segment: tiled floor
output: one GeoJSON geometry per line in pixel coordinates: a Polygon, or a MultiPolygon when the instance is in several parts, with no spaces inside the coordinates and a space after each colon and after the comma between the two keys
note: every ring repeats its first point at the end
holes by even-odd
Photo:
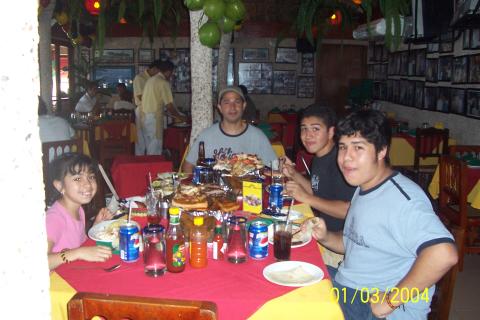
{"type": "Polygon", "coordinates": [[[480,255],[476,254],[474,255],[466,255],[464,262],[464,270],[457,275],[456,283],[449,320],[475,320],[480,319],[480,303],[478,291],[480,287],[480,255]]]}

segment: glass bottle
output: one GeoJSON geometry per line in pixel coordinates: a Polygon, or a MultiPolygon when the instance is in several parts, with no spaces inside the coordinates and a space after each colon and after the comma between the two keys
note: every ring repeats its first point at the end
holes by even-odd
{"type": "Polygon", "coordinates": [[[186,259],[186,255],[184,235],[182,230],[179,224],[180,221],[179,216],[179,207],[171,207],[169,210],[170,218],[170,222],[166,237],[166,251],[167,271],[174,273],[182,272],[185,268],[186,259]]]}
{"type": "Polygon", "coordinates": [[[222,224],[220,220],[217,220],[216,223],[213,241],[213,259],[216,260],[223,260],[224,256],[224,247],[223,249],[224,243],[224,239],[222,233],[222,224]]]}
{"type": "Polygon", "coordinates": [[[204,141],[200,141],[199,143],[198,156],[196,165],[199,166],[204,166],[205,164],[205,154],[204,141]]]}
{"type": "Polygon", "coordinates": [[[208,233],[204,225],[204,218],[200,216],[198,217],[194,217],[194,224],[191,230],[190,235],[190,241],[189,245],[190,255],[190,265],[194,268],[203,268],[207,266],[207,243],[208,233]]]}

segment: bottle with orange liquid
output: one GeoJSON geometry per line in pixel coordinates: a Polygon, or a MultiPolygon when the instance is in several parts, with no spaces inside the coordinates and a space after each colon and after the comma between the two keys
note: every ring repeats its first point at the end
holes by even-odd
{"type": "Polygon", "coordinates": [[[194,268],[203,268],[207,266],[207,242],[208,234],[207,230],[204,225],[204,217],[194,217],[194,225],[190,232],[190,241],[189,245],[190,253],[190,265],[194,268]]]}

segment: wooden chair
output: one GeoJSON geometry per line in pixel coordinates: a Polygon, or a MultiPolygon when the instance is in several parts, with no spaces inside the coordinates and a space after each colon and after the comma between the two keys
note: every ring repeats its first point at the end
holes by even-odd
{"type": "Polygon", "coordinates": [[[420,165],[421,158],[427,158],[434,157],[438,158],[448,153],[448,149],[449,129],[437,129],[432,127],[430,128],[416,128],[416,135],[414,157],[414,162],[413,166],[402,167],[401,171],[405,174],[410,177],[426,190],[427,187],[436,169],[436,165],[420,165]]]}
{"type": "Polygon", "coordinates": [[[464,240],[460,243],[459,250],[459,271],[463,271],[463,258],[466,253],[480,253],[480,245],[475,245],[478,240],[478,229],[480,226],[480,210],[472,208],[467,202],[467,166],[465,162],[452,156],[442,156],[440,159],[440,180],[439,207],[438,209],[440,217],[448,228],[456,227],[460,228],[465,234],[464,240]]]}
{"type": "Polygon", "coordinates": [[[110,120],[100,125],[100,139],[98,143],[99,147],[99,161],[106,169],[110,167],[111,163],[116,155],[125,154],[132,154],[132,144],[130,138],[130,128],[131,124],[130,120],[124,120],[110,120]]]}
{"type": "MultiPolygon", "coordinates": [[[[428,320],[448,320],[450,312],[455,286],[457,276],[459,268],[459,264],[454,266],[437,282],[434,295],[432,298],[431,307],[431,311],[428,316],[428,320]]],[[[458,250],[460,250],[460,244],[463,243],[465,236],[465,231],[457,227],[453,227],[449,229],[453,235],[455,239],[456,245],[458,250]]]]}
{"type": "Polygon", "coordinates": [[[95,316],[100,316],[106,320],[128,319],[133,320],[148,320],[152,319],[172,320],[183,319],[200,320],[217,319],[217,308],[215,303],[206,301],[194,301],[150,298],[114,295],[91,293],[77,293],[68,303],[67,307],[69,320],[80,320],[91,319],[95,316]]]}

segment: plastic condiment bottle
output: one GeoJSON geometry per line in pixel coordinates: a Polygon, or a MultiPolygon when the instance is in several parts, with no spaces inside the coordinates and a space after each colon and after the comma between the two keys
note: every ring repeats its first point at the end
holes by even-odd
{"type": "Polygon", "coordinates": [[[222,233],[222,225],[221,221],[217,220],[216,223],[213,241],[213,259],[216,260],[223,260],[224,258],[224,248],[223,250],[224,243],[224,239],[222,233]]]}
{"type": "Polygon", "coordinates": [[[166,253],[167,271],[174,273],[182,272],[185,268],[186,259],[186,255],[184,235],[182,230],[179,224],[180,221],[179,216],[179,207],[170,207],[169,210],[170,218],[170,222],[166,237],[166,253]]]}
{"type": "Polygon", "coordinates": [[[190,242],[189,246],[190,252],[190,265],[194,268],[203,268],[207,266],[207,242],[208,234],[206,229],[204,226],[204,217],[194,217],[194,225],[191,230],[190,235],[190,242]]]}

